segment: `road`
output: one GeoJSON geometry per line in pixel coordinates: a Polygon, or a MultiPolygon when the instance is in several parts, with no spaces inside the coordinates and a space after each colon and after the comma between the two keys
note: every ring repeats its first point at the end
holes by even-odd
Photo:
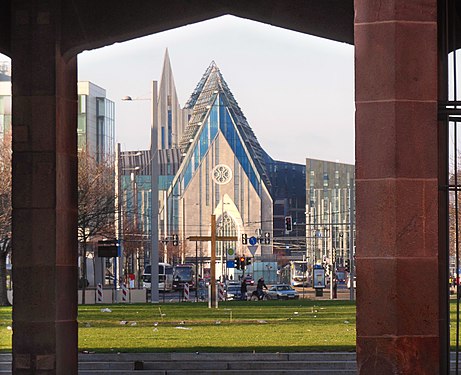
{"type": "MultiPolygon", "coordinates": [[[[329,286],[323,290],[323,297],[316,296],[315,290],[311,287],[294,287],[299,294],[301,299],[306,298],[314,300],[326,300],[330,299],[330,291],[329,286]]],[[[174,291],[172,292],[160,293],[159,298],[160,302],[182,302],[184,298],[181,291],[174,291]]],[[[344,285],[339,285],[337,292],[337,300],[350,300],[350,290],[344,285]]],[[[197,296],[200,301],[200,296],[204,296],[202,300],[206,300],[208,295],[207,290],[197,290],[197,296]]],[[[196,300],[196,291],[191,289],[190,294],[190,300],[196,300]]],[[[247,287],[249,292],[256,288],[252,287],[247,287]]]]}

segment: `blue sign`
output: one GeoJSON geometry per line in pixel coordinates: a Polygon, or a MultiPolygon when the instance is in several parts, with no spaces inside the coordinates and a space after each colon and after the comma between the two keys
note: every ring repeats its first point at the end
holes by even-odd
{"type": "Polygon", "coordinates": [[[234,268],[234,260],[227,260],[226,263],[226,268],[234,268]]]}
{"type": "Polygon", "coordinates": [[[253,237],[250,237],[248,241],[249,241],[250,245],[256,245],[258,241],[256,237],[252,236],[253,237]]]}

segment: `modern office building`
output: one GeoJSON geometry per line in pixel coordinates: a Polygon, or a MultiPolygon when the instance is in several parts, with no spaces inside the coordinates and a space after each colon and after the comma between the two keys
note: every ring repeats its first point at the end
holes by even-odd
{"type": "Polygon", "coordinates": [[[350,256],[351,189],[354,185],[355,165],[312,159],[306,159],[306,213],[305,220],[306,228],[307,260],[310,265],[319,264],[330,264],[334,262],[337,267],[343,267],[350,256]]]}
{"type": "Polygon", "coordinates": [[[115,155],[115,103],[106,97],[106,90],[98,86],[91,82],[84,81],[78,83],[78,121],[77,134],[78,150],[86,149],[88,153],[96,157],[97,162],[110,158],[113,162],[115,155]]]}
{"type": "Polygon", "coordinates": [[[11,131],[11,71],[9,62],[0,62],[0,139],[3,138],[4,134],[11,131]]]}
{"type": "MultiPolygon", "coordinates": [[[[78,149],[81,150],[86,147],[89,153],[93,155],[99,160],[104,156],[113,158],[115,154],[115,103],[106,98],[106,90],[90,82],[78,82],[78,126],[77,130],[78,144],[78,149]]],[[[0,62],[0,138],[6,132],[11,131],[11,68],[9,62],[0,62]]]]}
{"type": "Polygon", "coordinates": [[[293,260],[302,260],[306,252],[305,232],[306,182],[306,166],[304,165],[274,160],[266,153],[265,160],[271,184],[270,192],[273,199],[273,248],[274,254],[293,260]],[[286,218],[290,218],[292,228],[288,232],[286,226],[286,218]]]}

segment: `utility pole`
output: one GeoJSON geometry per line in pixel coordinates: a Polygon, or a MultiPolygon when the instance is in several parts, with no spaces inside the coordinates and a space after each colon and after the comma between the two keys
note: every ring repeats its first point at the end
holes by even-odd
{"type": "Polygon", "coordinates": [[[350,284],[350,300],[353,301],[355,297],[354,296],[355,292],[354,288],[355,268],[353,252],[354,248],[354,219],[355,205],[354,182],[351,178],[350,187],[350,211],[349,218],[350,216],[349,233],[349,250],[350,248],[349,254],[350,272],[349,276],[350,284]]]}

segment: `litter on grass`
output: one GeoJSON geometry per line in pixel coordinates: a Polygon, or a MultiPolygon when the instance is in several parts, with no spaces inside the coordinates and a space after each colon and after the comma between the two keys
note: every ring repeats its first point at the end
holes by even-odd
{"type": "Polygon", "coordinates": [[[108,308],[103,308],[105,309],[101,309],[101,312],[108,312],[108,313],[112,312],[112,310],[108,308]]]}
{"type": "Polygon", "coordinates": [[[192,330],[192,328],[188,327],[178,326],[176,327],[175,328],[175,329],[190,330],[192,330]]]}

